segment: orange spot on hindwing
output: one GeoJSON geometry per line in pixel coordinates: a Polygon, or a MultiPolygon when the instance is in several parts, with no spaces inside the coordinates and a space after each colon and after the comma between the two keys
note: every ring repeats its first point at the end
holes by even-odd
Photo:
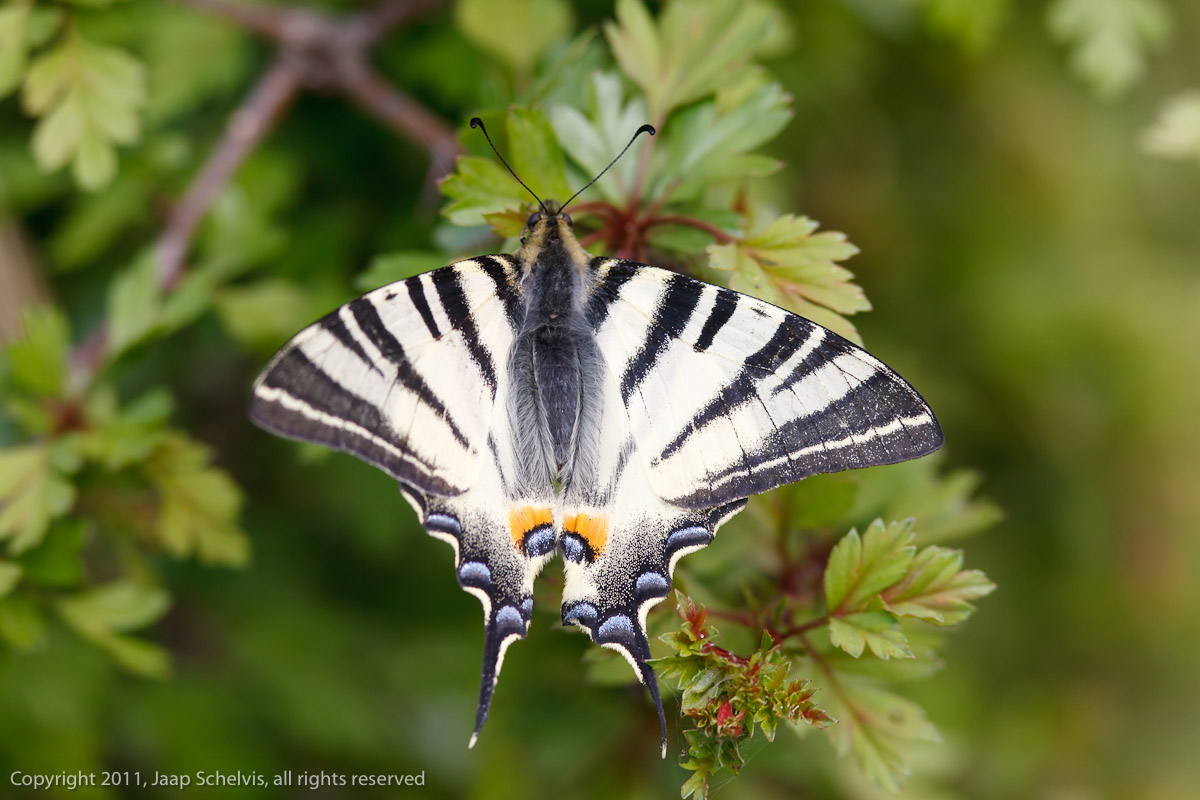
{"type": "Polygon", "coordinates": [[[549,537],[549,546],[553,547],[553,537],[552,528],[553,520],[550,508],[527,507],[514,508],[509,511],[510,534],[517,550],[528,556],[543,555],[542,539],[549,537]],[[530,532],[539,531],[536,537],[529,537],[530,532]],[[532,544],[534,552],[529,552],[532,544]]]}
{"type": "Polygon", "coordinates": [[[569,533],[574,533],[585,541],[591,549],[592,558],[598,558],[606,546],[608,535],[608,520],[606,516],[593,516],[583,513],[566,517],[564,524],[564,530],[569,533]]]}

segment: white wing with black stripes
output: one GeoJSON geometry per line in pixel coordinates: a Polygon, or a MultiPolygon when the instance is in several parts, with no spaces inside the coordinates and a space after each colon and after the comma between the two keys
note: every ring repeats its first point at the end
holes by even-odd
{"type": "Polygon", "coordinates": [[[520,316],[512,256],[487,256],[458,263],[378,289],[336,310],[294,337],[276,356],[255,382],[249,413],[253,422],[275,433],[348,451],[394,476],[429,534],[452,545],[459,586],[480,599],[485,617],[484,660],[475,732],[483,725],[507,646],[526,635],[532,609],[532,581],[557,544],[550,518],[551,487],[532,494],[517,456],[508,411],[512,387],[506,364],[520,316]]]}
{"type": "Polygon", "coordinates": [[[709,544],[721,524],[743,508],[749,496],[813,474],[896,462],[925,454],[942,445],[941,430],[924,400],[897,374],[849,341],[796,315],[753,298],[660,269],[613,259],[593,260],[594,281],[585,311],[603,362],[603,442],[594,465],[595,485],[567,487],[561,545],[566,563],[562,619],[587,631],[596,643],[621,652],[650,692],[662,721],[665,753],[665,720],[654,674],[646,662],[650,655],[646,626],[647,611],[667,596],[678,559],[709,544]]]}
{"type": "Polygon", "coordinates": [[[664,270],[613,259],[596,259],[591,320],[606,365],[619,382],[621,399],[650,485],[667,503],[690,509],[722,505],[811,475],[899,462],[930,453],[943,444],[942,432],[929,406],[903,378],[864,350],[823,327],[763,301],[664,270]]]}

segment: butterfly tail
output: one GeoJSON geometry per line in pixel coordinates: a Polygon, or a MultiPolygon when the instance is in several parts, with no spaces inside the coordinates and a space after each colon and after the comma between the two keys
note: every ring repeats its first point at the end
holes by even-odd
{"type": "Polygon", "coordinates": [[[475,729],[469,741],[469,747],[473,748],[487,718],[494,690],[498,680],[507,648],[514,641],[525,637],[529,620],[512,605],[506,605],[490,614],[486,627],[480,691],[477,708],[475,729]]]}

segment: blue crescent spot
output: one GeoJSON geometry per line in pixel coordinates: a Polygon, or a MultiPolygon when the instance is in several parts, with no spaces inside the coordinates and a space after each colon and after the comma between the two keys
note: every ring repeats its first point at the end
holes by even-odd
{"type": "Polygon", "coordinates": [[[578,622],[583,624],[588,627],[594,625],[598,613],[596,609],[592,604],[585,602],[579,602],[568,609],[564,611],[562,618],[563,623],[578,622]]]}
{"type": "Polygon", "coordinates": [[[695,526],[675,530],[669,536],[666,543],[668,548],[675,549],[706,544],[711,540],[711,536],[705,528],[695,526]]]}
{"type": "Polygon", "coordinates": [[[462,564],[459,569],[459,574],[460,580],[464,583],[470,583],[490,585],[491,581],[491,575],[489,567],[484,563],[476,561],[470,561],[462,564]]]}
{"type": "Polygon", "coordinates": [[[461,525],[455,518],[449,515],[440,513],[431,513],[426,517],[424,525],[428,529],[444,532],[452,535],[456,537],[461,534],[461,525]]]}
{"type": "Polygon", "coordinates": [[[638,576],[636,583],[636,592],[639,594],[656,594],[665,593],[669,588],[669,584],[664,576],[656,572],[645,572],[638,576]]]}
{"type": "Polygon", "coordinates": [[[602,639],[611,638],[628,639],[635,636],[635,629],[631,620],[627,616],[621,615],[616,615],[606,620],[600,627],[597,633],[597,638],[602,639]]]}
{"type": "Polygon", "coordinates": [[[496,614],[496,626],[503,629],[514,628],[519,631],[524,629],[524,620],[517,608],[510,606],[503,606],[496,614]]]}
{"type": "Polygon", "coordinates": [[[549,528],[540,528],[526,535],[524,542],[524,549],[526,557],[533,557],[546,555],[553,551],[555,543],[555,539],[553,531],[549,528]]]}
{"type": "Polygon", "coordinates": [[[568,534],[562,538],[560,545],[562,549],[564,557],[569,561],[577,563],[584,559],[584,551],[583,546],[577,538],[568,534]]]}
{"type": "Polygon", "coordinates": [[[533,608],[533,601],[532,597],[527,597],[522,601],[521,609],[523,616],[527,618],[531,616],[533,608]]]}

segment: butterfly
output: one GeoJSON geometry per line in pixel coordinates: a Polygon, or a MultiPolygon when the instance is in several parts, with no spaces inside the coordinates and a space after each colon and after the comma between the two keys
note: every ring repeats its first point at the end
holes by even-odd
{"type": "Polygon", "coordinates": [[[472,747],[484,723],[507,649],[530,629],[533,580],[550,558],[562,555],[565,575],[561,619],[626,658],[655,703],[666,756],[667,728],[646,632],[648,612],[668,595],[678,559],[708,545],[721,525],[746,506],[748,497],[812,475],[894,463],[928,454],[943,444],[943,432],[926,402],[902,377],[853,343],[809,320],[750,296],[656,267],[617,258],[593,257],[579,244],[566,208],[539,199],[540,209],[529,216],[517,252],[468,259],[371,291],[301,331],[277,353],[254,383],[250,419],[269,432],[350,452],[393,477],[428,533],[452,546],[458,584],[482,603],[485,626],[483,667],[472,747]]]}

